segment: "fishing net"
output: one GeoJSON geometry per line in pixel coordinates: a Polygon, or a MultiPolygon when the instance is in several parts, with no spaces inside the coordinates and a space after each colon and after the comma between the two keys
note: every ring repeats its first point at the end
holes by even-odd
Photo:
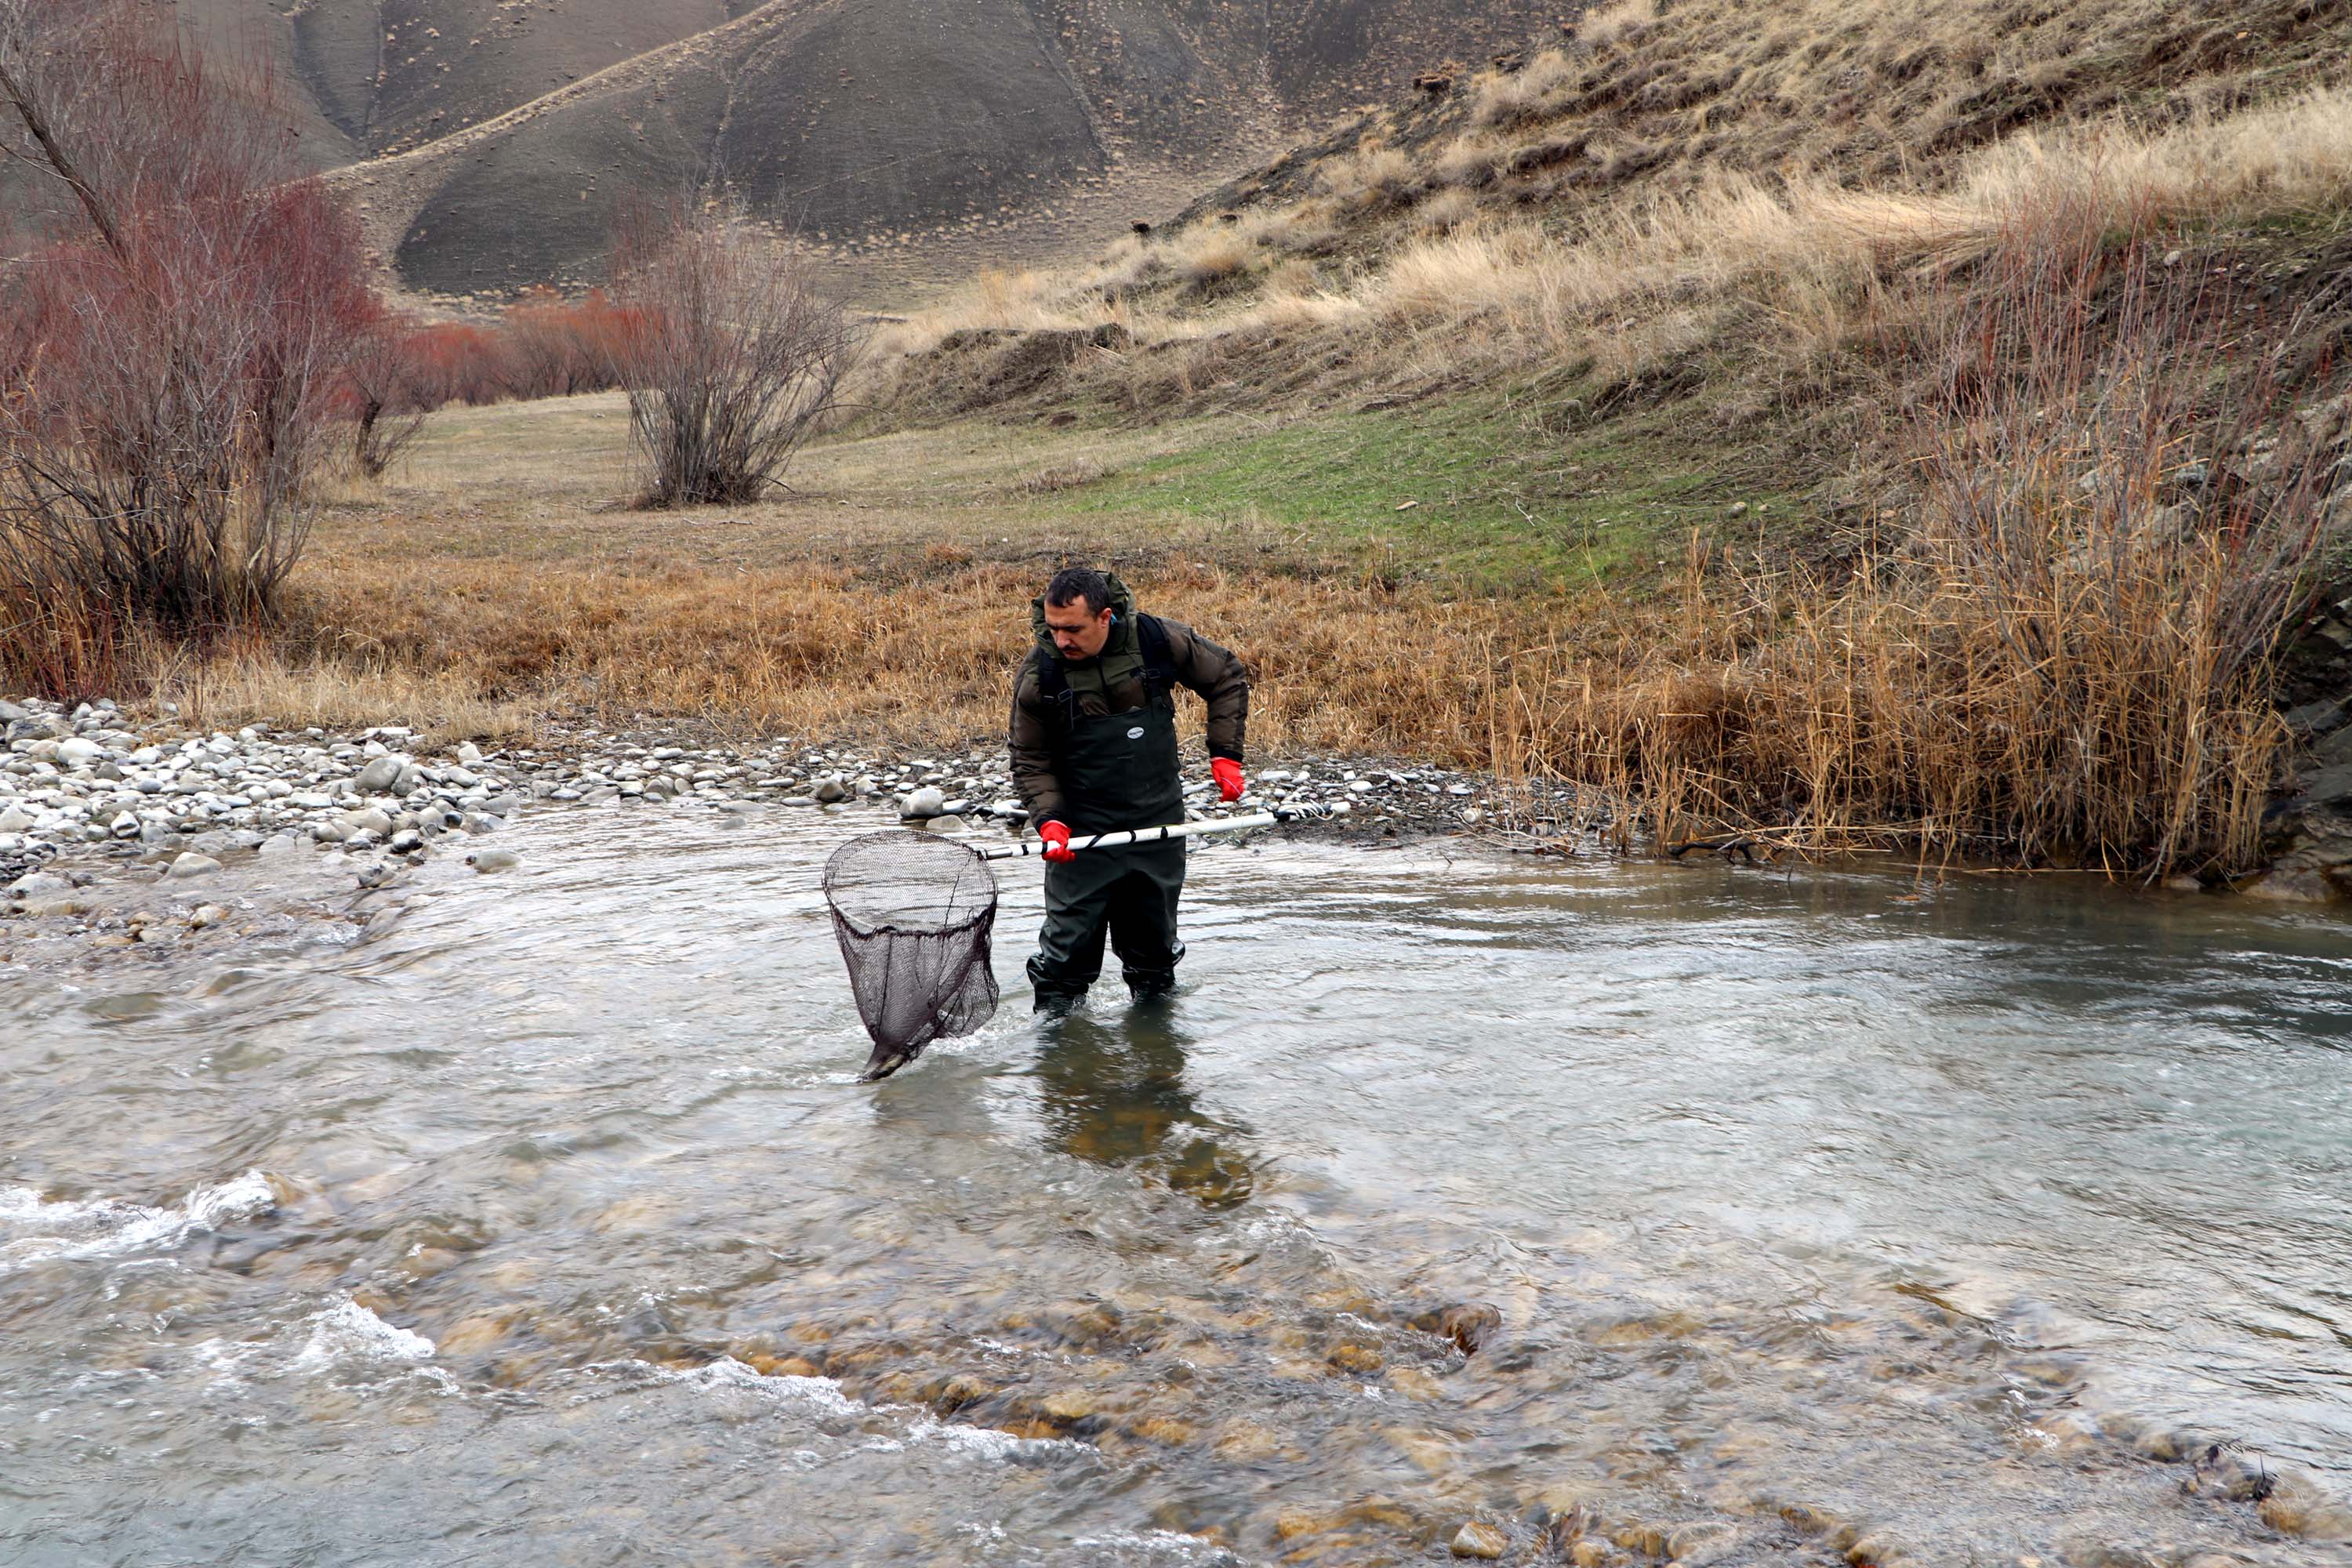
{"type": "Polygon", "coordinates": [[[861,1017],[875,1044],[863,1077],[880,1079],[911,1061],[934,1039],[969,1034],[992,1017],[1000,995],[991,965],[991,941],[997,903],[996,884],[984,858],[964,844],[922,832],[898,831],[866,835],[844,845],[827,863],[823,885],[861,1017]]]}

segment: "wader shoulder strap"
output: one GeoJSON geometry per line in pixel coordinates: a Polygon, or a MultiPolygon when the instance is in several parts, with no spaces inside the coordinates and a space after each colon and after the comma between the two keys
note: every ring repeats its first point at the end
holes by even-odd
{"type": "MultiPolygon", "coordinates": [[[[1171,700],[1176,677],[1171,647],[1161,621],[1152,616],[1137,614],[1136,623],[1147,704],[1160,700],[1171,700]]],[[[1038,682],[1038,695],[1049,711],[1056,713],[1066,729],[1076,720],[1076,699],[1061,660],[1050,654],[1042,654],[1038,682]]]]}

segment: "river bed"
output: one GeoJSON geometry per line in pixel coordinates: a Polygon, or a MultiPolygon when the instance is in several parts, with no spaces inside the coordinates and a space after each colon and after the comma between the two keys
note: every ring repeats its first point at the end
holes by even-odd
{"type": "Polygon", "coordinates": [[[1187,990],[1166,1010],[1130,1011],[1114,984],[1058,1026],[1034,1022],[1019,976],[1039,908],[1034,866],[1002,868],[998,1019],[877,1086],[853,1080],[866,1053],[816,884],[856,811],[644,816],[583,805],[531,816],[499,838],[521,864],[495,879],[436,859],[396,920],[277,927],[256,938],[0,976],[0,1556],[12,1563],[926,1563],[1044,1564],[1407,1562],[1496,1544],[1508,1561],[2352,1563],[2326,1536],[2352,1482],[2351,931],[2338,922],[2197,896],[2134,897],[2073,881],[1542,859],[1430,842],[1381,852],[1301,838],[1198,851],[1187,901],[1187,990]]]}

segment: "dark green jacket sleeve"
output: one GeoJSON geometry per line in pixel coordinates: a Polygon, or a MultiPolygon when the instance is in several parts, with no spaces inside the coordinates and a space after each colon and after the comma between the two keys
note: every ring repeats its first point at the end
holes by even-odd
{"type": "Polygon", "coordinates": [[[1207,706],[1206,740],[1210,756],[1244,762],[1249,688],[1246,669],[1239,657],[1176,622],[1162,620],[1178,680],[1202,697],[1207,706]]]}
{"type": "Polygon", "coordinates": [[[1014,784],[1033,823],[1058,819],[1064,811],[1062,787],[1055,773],[1051,728],[1039,692],[1040,655],[1033,652],[1015,677],[1009,735],[1010,762],[1014,784]]]}

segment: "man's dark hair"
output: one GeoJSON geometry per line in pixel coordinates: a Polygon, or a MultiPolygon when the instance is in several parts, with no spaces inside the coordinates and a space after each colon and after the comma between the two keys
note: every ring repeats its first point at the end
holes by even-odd
{"type": "Polygon", "coordinates": [[[1083,598],[1090,614],[1098,615],[1111,606],[1113,595],[1109,584],[1102,573],[1090,567],[1074,566],[1059,570],[1047,584],[1044,600],[1047,605],[1057,607],[1066,606],[1083,598]]]}

